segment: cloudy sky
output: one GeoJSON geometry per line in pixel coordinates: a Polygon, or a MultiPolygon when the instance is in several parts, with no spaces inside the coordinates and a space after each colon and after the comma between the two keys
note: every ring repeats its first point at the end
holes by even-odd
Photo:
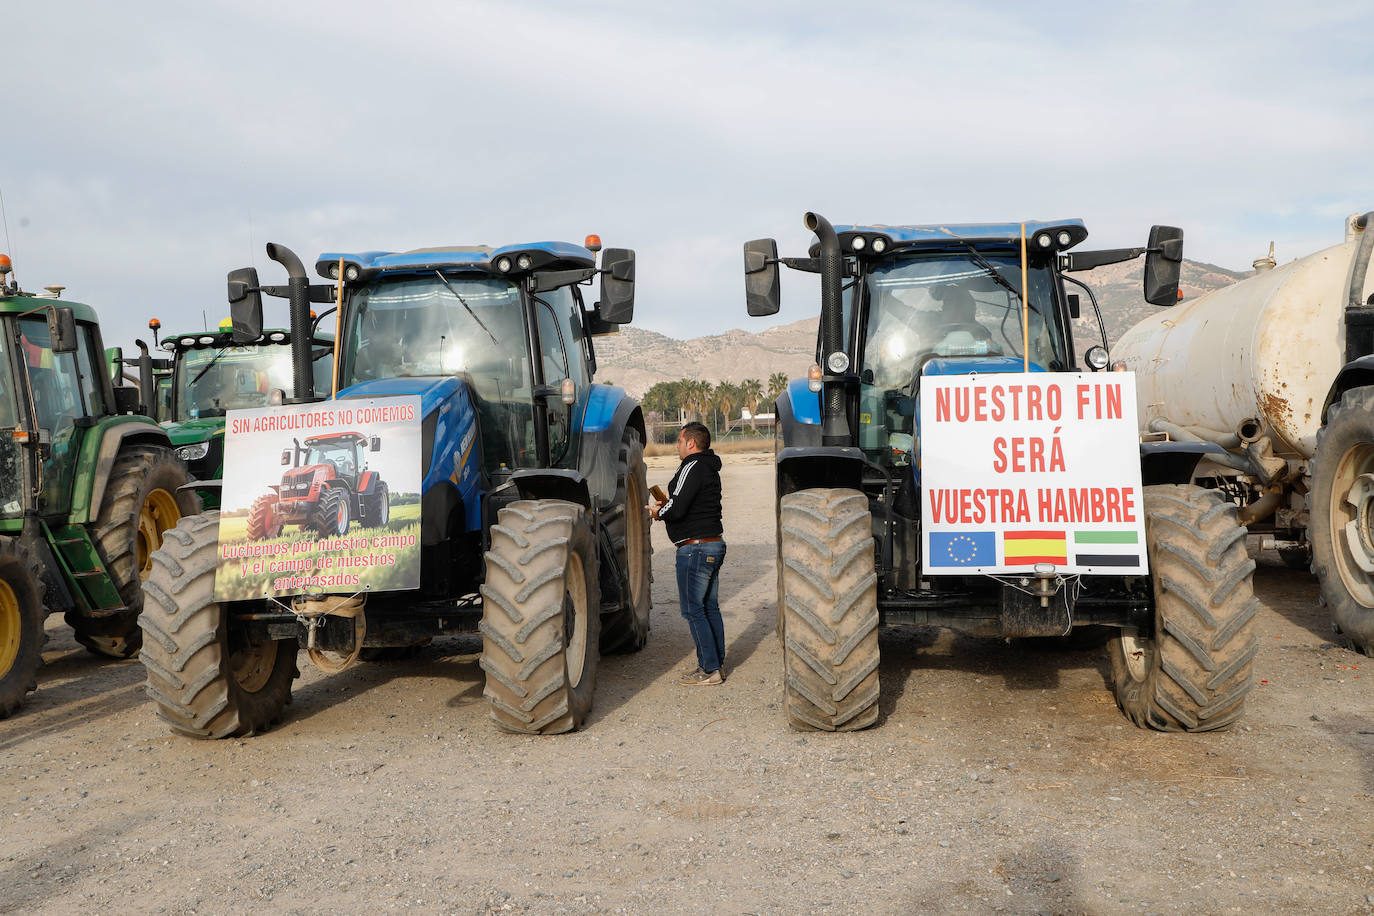
{"type": "MultiPolygon", "coordinates": [[[[1097,247],[1140,245],[1151,222],[1185,227],[1187,257],[1242,269],[1274,239],[1281,262],[1339,241],[1345,214],[1374,208],[1373,12],[1370,3],[746,3],[709,0],[676,4],[257,2],[62,2],[9,4],[0,25],[6,76],[0,181],[18,280],[32,290],[56,282],[101,311],[107,343],[129,343],[152,315],[177,328],[223,317],[225,271],[254,263],[270,283],[284,276],[262,253],[267,240],[289,245],[310,265],[318,252],[582,238],[589,231],[639,252],[637,324],[679,337],[763,325],[744,316],[740,245],[746,239],[774,235],[787,255],[809,244],[800,215],[813,208],[839,223],[909,223],[1083,217],[1097,247]]],[[[814,278],[787,274],[780,323],[815,312],[814,278]]],[[[268,301],[283,322],[284,301],[268,301]]]]}

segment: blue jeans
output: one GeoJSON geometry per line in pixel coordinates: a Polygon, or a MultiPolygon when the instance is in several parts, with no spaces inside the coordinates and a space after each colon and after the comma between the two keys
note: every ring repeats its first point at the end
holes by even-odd
{"type": "Polygon", "coordinates": [[[719,575],[726,553],[726,543],[719,541],[686,546],[676,549],[676,571],[682,617],[686,618],[696,649],[698,666],[708,674],[722,668],[725,656],[723,621],[718,601],[719,575]]]}

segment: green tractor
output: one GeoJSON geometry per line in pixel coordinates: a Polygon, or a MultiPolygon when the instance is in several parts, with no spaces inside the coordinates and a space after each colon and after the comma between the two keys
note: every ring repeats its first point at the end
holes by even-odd
{"type": "MultiPolygon", "coordinates": [[[[169,358],[151,359],[143,342],[136,341],[142,352],[133,362],[139,365],[139,379],[147,375],[152,382],[143,395],[145,402],[158,404],[156,416],[165,428],[178,457],[184,461],[194,478],[204,481],[221,480],[223,470],[225,416],[228,409],[267,407],[273,390],[292,390],[291,332],[283,329],[266,329],[254,343],[235,344],[231,325],[227,318],[218,330],[171,334],[158,342],[159,321],[155,318],[148,323],[154,334],[154,346],[170,354],[169,358]]],[[[310,356],[315,388],[319,391],[332,391],[333,339],[312,330],[310,356]]],[[[200,492],[206,509],[219,506],[219,489],[208,488],[200,492]]]]}
{"type": "Polygon", "coordinates": [[[11,279],[9,257],[0,256],[0,392],[0,719],[13,713],[36,684],[47,613],[63,612],[79,643],[95,654],[126,659],[138,653],[143,637],[136,621],[143,602],[140,584],[165,531],[201,508],[198,496],[186,487],[191,478],[174,453],[166,432],[142,413],[138,388],[113,385],[94,309],[55,297],[24,294],[11,279]]]}

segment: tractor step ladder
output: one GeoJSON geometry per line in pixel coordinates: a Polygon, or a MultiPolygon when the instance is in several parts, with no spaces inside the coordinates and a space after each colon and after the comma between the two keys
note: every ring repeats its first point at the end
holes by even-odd
{"type": "Polygon", "coordinates": [[[43,527],[54,554],[68,581],[74,584],[73,595],[79,610],[93,617],[108,617],[126,610],[118,590],[105,569],[103,561],[84,527],[79,525],[65,525],[54,530],[45,523],[43,527]]]}

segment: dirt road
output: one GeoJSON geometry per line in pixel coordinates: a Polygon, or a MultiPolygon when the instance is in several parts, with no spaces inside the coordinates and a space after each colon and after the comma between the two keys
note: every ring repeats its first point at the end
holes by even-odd
{"type": "MultiPolygon", "coordinates": [[[[330,678],[305,670],[286,720],[270,734],[242,741],[198,742],[170,737],[142,695],[142,666],[87,657],[54,617],[39,691],[20,715],[1,724],[0,910],[19,912],[533,912],[891,913],[967,911],[1078,913],[1374,912],[1374,662],[1334,646],[1310,576],[1267,565],[1257,575],[1262,645],[1248,716],[1231,732],[1192,736],[1155,734],[1130,727],[1111,701],[1103,651],[1043,651],[919,629],[884,633],[880,726],[842,735],[796,734],[782,724],[775,613],[771,466],[762,455],[726,455],[727,555],[722,593],[732,676],[722,688],[678,688],[675,679],[691,658],[691,644],[676,606],[671,551],[656,525],[653,633],[645,652],[602,660],[593,720],[580,734],[537,739],[501,734],[487,720],[475,639],[445,639],[411,662],[363,665],[330,678]]],[[[650,482],[665,483],[673,463],[651,459],[650,482]]]]}

